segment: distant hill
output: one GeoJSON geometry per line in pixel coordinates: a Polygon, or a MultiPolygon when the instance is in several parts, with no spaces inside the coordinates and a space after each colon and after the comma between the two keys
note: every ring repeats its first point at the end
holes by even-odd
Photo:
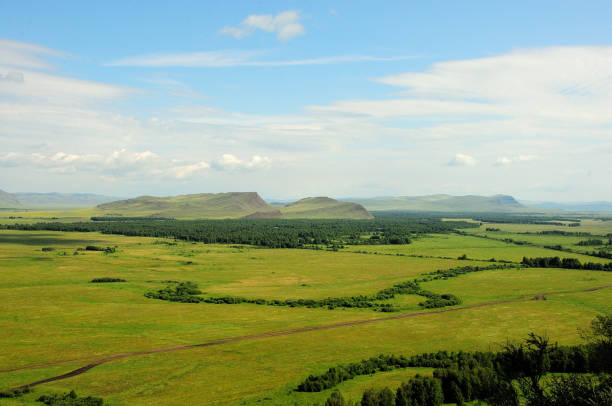
{"type": "Polygon", "coordinates": [[[505,195],[483,196],[470,195],[464,196],[455,196],[440,194],[439,195],[395,197],[387,198],[357,199],[351,201],[363,205],[366,209],[374,211],[396,210],[417,211],[463,212],[511,212],[524,211],[528,208],[517,201],[511,196],[505,195]]]}
{"type": "Polygon", "coordinates": [[[20,202],[15,196],[4,191],[0,190],[0,208],[17,208],[22,207],[21,203],[20,202]]]}
{"type": "Polygon", "coordinates": [[[360,204],[349,202],[342,202],[326,197],[309,197],[288,205],[284,207],[280,210],[284,218],[337,218],[360,219],[369,219],[374,217],[360,204]]]}
{"type": "Polygon", "coordinates": [[[15,193],[14,196],[21,202],[23,206],[30,207],[38,207],[42,208],[49,207],[61,207],[84,208],[118,200],[121,198],[115,197],[94,194],[82,193],[15,193]]]}
{"type": "Polygon", "coordinates": [[[612,202],[601,201],[595,202],[576,202],[568,203],[546,202],[522,201],[522,203],[530,207],[542,209],[557,210],[581,212],[612,212],[612,202]]]}
{"type": "Polygon", "coordinates": [[[95,209],[95,215],[135,217],[147,216],[183,219],[198,219],[207,218],[211,219],[234,218],[340,218],[363,219],[372,218],[371,214],[360,205],[353,203],[341,202],[325,197],[307,198],[285,206],[271,205],[267,203],[255,192],[234,192],[232,193],[206,194],[194,194],[171,197],[161,197],[143,196],[131,199],[117,201],[98,205],[95,209]]]}
{"type": "Polygon", "coordinates": [[[98,205],[96,209],[108,215],[165,217],[186,219],[209,218],[236,218],[243,217],[256,212],[264,212],[273,209],[255,192],[232,192],[214,194],[210,193],[202,194],[192,194],[169,197],[163,197],[143,196],[131,199],[117,201],[98,205]]]}

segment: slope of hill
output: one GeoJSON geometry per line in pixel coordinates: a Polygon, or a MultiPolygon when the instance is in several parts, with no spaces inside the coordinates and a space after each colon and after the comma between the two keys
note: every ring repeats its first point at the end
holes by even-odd
{"type": "Polygon", "coordinates": [[[95,194],[81,193],[15,193],[13,194],[25,207],[38,207],[42,208],[49,207],[64,207],[85,208],[118,200],[121,198],[95,194]]]}
{"type": "Polygon", "coordinates": [[[419,211],[462,212],[511,212],[524,211],[528,208],[518,202],[511,196],[505,195],[483,196],[470,195],[464,196],[455,196],[440,194],[439,195],[417,196],[410,196],[386,198],[362,199],[352,201],[361,204],[369,210],[396,210],[419,211]]]}
{"type": "Polygon", "coordinates": [[[161,197],[145,196],[98,205],[96,209],[107,215],[138,216],[166,217],[182,219],[210,218],[214,219],[242,217],[257,212],[265,212],[273,209],[255,192],[233,192],[214,194],[210,193],[202,194],[192,194],[169,197],[161,197]]]}
{"type": "Polygon", "coordinates": [[[335,218],[358,219],[369,219],[374,217],[361,205],[356,203],[346,202],[342,202],[326,197],[309,197],[296,202],[281,208],[281,212],[284,218],[335,218]]]}
{"type": "Polygon", "coordinates": [[[20,202],[15,196],[4,191],[0,190],[0,208],[17,208],[22,206],[20,202]]]}

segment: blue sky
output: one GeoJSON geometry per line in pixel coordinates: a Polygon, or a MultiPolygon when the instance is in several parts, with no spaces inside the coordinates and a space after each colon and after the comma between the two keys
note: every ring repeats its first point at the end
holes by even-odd
{"type": "Polygon", "coordinates": [[[268,198],[293,198],[311,195],[352,196],[408,195],[436,193],[467,194],[508,193],[527,200],[611,200],[612,109],[612,5],[608,2],[492,2],[488,1],[374,2],[337,1],[223,2],[180,1],[168,2],[20,2],[0,3],[0,14],[7,16],[0,27],[0,188],[9,191],[95,192],[122,196],[256,190],[268,198]]]}

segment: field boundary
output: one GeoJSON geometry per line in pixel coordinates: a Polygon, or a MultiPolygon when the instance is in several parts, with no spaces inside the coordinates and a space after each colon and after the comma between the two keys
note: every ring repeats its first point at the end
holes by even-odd
{"type": "MultiPolygon", "coordinates": [[[[501,300],[471,305],[433,310],[408,313],[380,318],[349,321],[325,325],[301,328],[251,335],[226,338],[198,344],[176,346],[144,351],[124,353],[103,358],[76,369],[63,374],[40,380],[15,388],[22,389],[69,378],[82,374],[97,366],[116,360],[145,355],[177,351],[221,345],[229,343],[252,340],[270,337],[284,336],[309,332],[362,325],[414,317],[486,307],[507,303],[538,300],[542,300],[551,295],[591,292],[606,289],[612,288],[612,285],[607,285],[572,291],[565,291],[547,292],[525,295],[518,298],[501,300]]],[[[56,365],[60,362],[50,364],[19,368],[20,370],[40,368],[46,366],[56,365]]]]}

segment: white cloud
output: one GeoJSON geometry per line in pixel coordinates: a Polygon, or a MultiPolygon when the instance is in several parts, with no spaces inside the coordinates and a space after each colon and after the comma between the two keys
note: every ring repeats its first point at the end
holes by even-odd
{"type": "MultiPolygon", "coordinates": [[[[323,106],[312,106],[292,114],[249,114],[193,104],[149,110],[123,99],[134,91],[120,86],[59,76],[14,66],[0,66],[0,161],[4,189],[15,190],[26,184],[31,190],[48,188],[78,191],[104,190],[107,184],[99,179],[118,180],[105,191],[117,194],[193,192],[255,189],[270,197],[328,194],[335,196],[447,193],[517,193],[520,198],[566,196],[540,186],[566,183],[567,161],[593,175],[580,182],[572,182],[571,190],[595,201],[608,191],[609,157],[612,152],[612,90],[609,85],[612,69],[609,47],[566,47],[518,51],[496,57],[438,63],[423,72],[412,72],[380,79],[402,92],[387,98],[337,101],[323,106]],[[512,172],[495,165],[483,171],[470,170],[470,179],[465,179],[465,172],[442,164],[452,158],[450,165],[479,165],[484,162],[512,165],[512,172]],[[421,173],[408,187],[404,179],[394,177],[393,173],[421,173]],[[286,190],[300,178],[299,189],[286,190]]],[[[359,57],[348,56],[292,61],[264,61],[260,53],[229,52],[218,55],[176,54],[134,58],[130,63],[155,66],[222,66],[261,66],[349,62],[359,57]]],[[[155,84],[169,91],[183,83],[161,76],[155,84]]]]}
{"type": "Polygon", "coordinates": [[[67,104],[80,106],[97,102],[103,102],[117,99],[123,97],[131,92],[128,88],[97,82],[69,78],[32,71],[23,70],[17,72],[0,66],[0,77],[11,80],[0,81],[0,96],[8,96],[30,102],[42,102],[48,105],[63,105],[67,104]]]}
{"type": "Polygon", "coordinates": [[[250,15],[236,27],[227,26],[220,30],[221,34],[234,36],[233,37],[239,39],[252,35],[258,29],[268,32],[272,32],[277,34],[277,38],[282,41],[287,41],[297,36],[305,34],[305,29],[299,21],[300,17],[300,12],[293,10],[288,10],[275,15],[268,14],[266,15],[250,15]]]}
{"type": "Polygon", "coordinates": [[[271,160],[267,157],[263,156],[255,155],[249,161],[245,161],[238,158],[234,155],[230,154],[223,154],[214,164],[215,168],[223,170],[254,170],[258,169],[267,168],[271,166],[271,160]]]}
{"type": "Polygon", "coordinates": [[[520,118],[523,123],[545,125],[551,129],[572,124],[582,128],[611,122],[608,112],[612,107],[612,47],[557,47],[521,50],[493,57],[435,63],[427,72],[412,72],[380,78],[378,82],[407,89],[398,98],[381,100],[358,100],[340,101],[328,106],[313,106],[312,110],[331,113],[361,115],[376,118],[417,118],[427,116],[454,118],[460,117],[476,121],[520,118]]]}
{"type": "Polygon", "coordinates": [[[47,69],[52,66],[46,58],[53,56],[61,56],[65,54],[39,45],[4,39],[0,39],[0,65],[22,68],[41,69],[47,69]]]}
{"type": "Polygon", "coordinates": [[[476,160],[471,156],[461,153],[457,153],[455,156],[449,163],[450,166],[473,166],[476,164],[476,160]]]}
{"type": "Polygon", "coordinates": [[[539,158],[535,155],[517,155],[519,156],[512,157],[508,157],[506,156],[500,157],[496,160],[495,165],[500,166],[506,166],[514,163],[527,162],[532,161],[537,159],[539,158]]]}
{"type": "Polygon", "coordinates": [[[0,98],[12,100],[27,101],[27,103],[44,103],[46,107],[53,105],[73,105],[81,107],[85,104],[90,104],[96,102],[113,100],[124,96],[132,91],[124,87],[103,83],[65,77],[41,72],[31,69],[47,69],[51,67],[45,58],[51,56],[63,56],[63,53],[36,45],[8,40],[0,40],[0,98]]]}
{"type": "Polygon", "coordinates": [[[203,170],[210,168],[210,164],[203,161],[201,161],[194,164],[188,165],[178,166],[172,167],[172,171],[178,179],[183,179],[203,170]]]}
{"type": "Polygon", "coordinates": [[[497,165],[508,165],[512,163],[513,162],[512,158],[506,157],[499,157],[496,162],[497,165]]]}
{"type": "Polygon", "coordinates": [[[222,50],[220,51],[210,51],[183,53],[171,53],[140,55],[121,59],[109,62],[107,66],[157,67],[208,67],[212,68],[229,67],[272,67],[318,65],[369,62],[390,62],[415,58],[412,56],[380,57],[365,55],[344,55],[288,60],[269,60],[255,59],[262,56],[263,52],[238,50],[222,50]]]}
{"type": "Polygon", "coordinates": [[[59,152],[52,154],[31,153],[27,154],[11,152],[0,156],[0,166],[11,167],[32,167],[55,173],[62,173],[67,174],[74,173],[91,172],[111,178],[141,178],[151,176],[155,176],[159,178],[172,178],[181,179],[195,175],[199,172],[211,166],[204,161],[188,164],[173,160],[162,159],[158,154],[151,151],[132,152],[122,149],[113,151],[109,155],[91,154],[78,154],[59,152]]]}
{"type": "MultiPolygon", "coordinates": [[[[187,162],[183,160],[166,159],[151,151],[132,152],[125,149],[112,151],[109,155],[93,154],[79,154],[60,152],[50,154],[34,153],[29,154],[10,152],[0,156],[0,167],[31,167],[55,173],[63,173],[92,172],[109,177],[120,178],[120,177],[139,178],[153,176],[163,179],[173,178],[182,179],[193,177],[204,172],[212,166],[204,160],[193,162],[187,162]]],[[[249,171],[271,167],[271,160],[266,156],[255,155],[249,160],[242,160],[231,154],[223,154],[220,158],[214,161],[214,169],[221,171],[245,170],[249,171]]]]}

